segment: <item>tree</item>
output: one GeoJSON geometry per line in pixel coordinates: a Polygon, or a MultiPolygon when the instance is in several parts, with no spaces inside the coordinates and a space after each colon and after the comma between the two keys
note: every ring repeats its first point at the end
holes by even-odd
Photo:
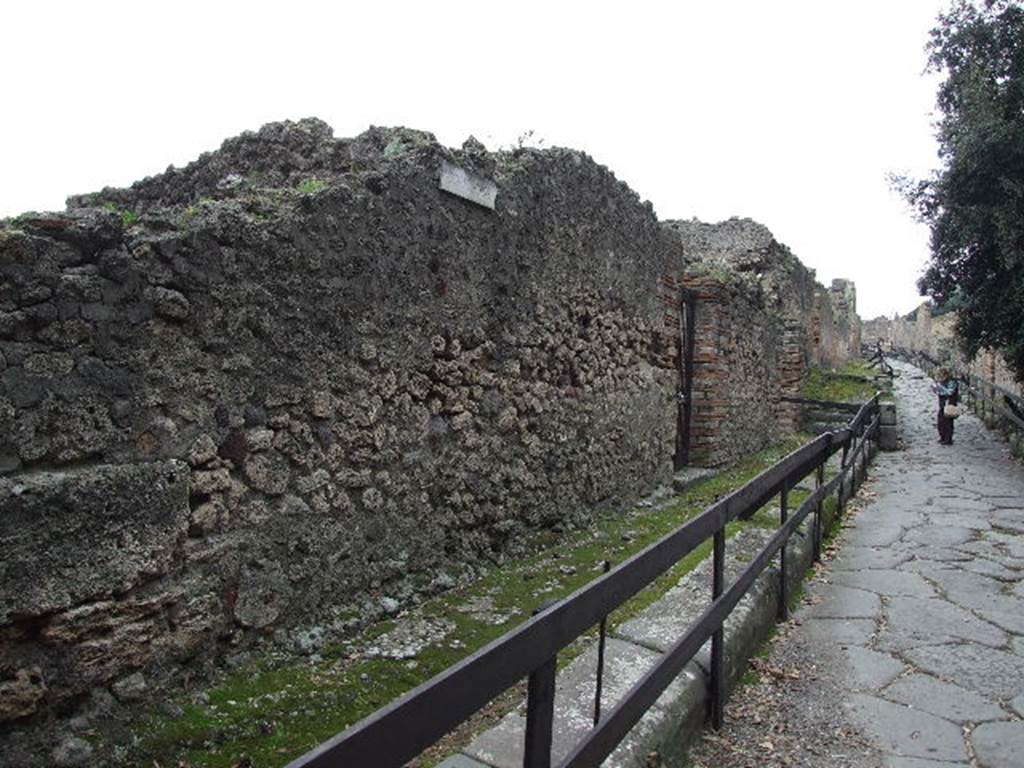
{"type": "Polygon", "coordinates": [[[1018,380],[1024,382],[1024,8],[1018,0],[955,0],[948,12],[940,15],[928,45],[928,68],[945,76],[937,92],[939,156],[941,167],[925,180],[896,179],[896,185],[931,231],[931,257],[917,286],[941,307],[951,302],[958,304],[956,328],[964,352],[971,358],[982,348],[999,349],[1018,380]]]}

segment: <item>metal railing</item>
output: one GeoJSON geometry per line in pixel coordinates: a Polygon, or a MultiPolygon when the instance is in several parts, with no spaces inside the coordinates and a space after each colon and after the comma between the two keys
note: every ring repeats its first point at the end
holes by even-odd
{"type": "Polygon", "coordinates": [[[836,492],[840,510],[845,504],[845,489],[854,489],[865,476],[880,420],[878,394],[861,405],[845,428],[822,435],[793,452],[737,490],[712,504],[704,512],[568,597],[542,609],[537,615],[457,664],[289,764],[289,768],[400,767],[525,677],[529,678],[523,768],[550,768],[557,654],[706,541],[713,538],[712,602],[700,617],[610,711],[595,716],[596,724],[560,764],[560,768],[596,767],[607,757],[709,639],[711,643],[710,695],[712,725],[721,727],[726,694],[723,626],[729,614],[773,559],[779,554],[779,617],[785,618],[788,610],[786,549],[789,538],[808,517],[812,517],[812,550],[815,561],[820,560],[823,532],[823,502],[836,492]],[[779,528],[733,583],[726,585],[724,575],[726,527],[733,520],[749,518],[774,497],[779,496],[779,528]],[[816,489],[794,510],[789,509],[789,492],[813,471],[816,489]],[[841,451],[838,473],[825,483],[825,462],[841,451]]]}
{"type": "MultiPolygon", "coordinates": [[[[1008,426],[1024,431],[1024,399],[993,382],[960,370],[950,365],[950,371],[953,377],[963,384],[971,406],[980,412],[983,417],[998,417],[1008,426]]],[[[942,365],[938,360],[923,352],[894,347],[892,353],[923,369],[927,366],[935,368],[942,365]]]]}
{"type": "Polygon", "coordinates": [[[885,358],[881,345],[869,346],[871,345],[862,345],[862,355],[867,359],[868,363],[871,368],[878,368],[882,374],[890,378],[895,377],[895,371],[885,358]]]}
{"type": "Polygon", "coordinates": [[[981,378],[969,373],[956,372],[956,377],[963,382],[972,406],[981,411],[983,417],[994,416],[999,418],[1009,425],[1019,430],[1024,430],[1024,402],[1017,396],[993,382],[981,378]]]}

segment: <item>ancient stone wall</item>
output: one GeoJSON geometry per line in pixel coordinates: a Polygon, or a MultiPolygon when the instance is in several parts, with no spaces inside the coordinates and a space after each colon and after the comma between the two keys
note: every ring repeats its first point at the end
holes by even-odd
{"type": "Polygon", "coordinates": [[[679,248],[632,191],[584,155],[563,149],[490,155],[473,146],[451,153],[422,132],[373,130],[352,141],[334,140],[322,122],[275,125],[232,141],[188,168],[74,201],[66,214],[20,216],[0,229],[0,550],[0,719],[60,707],[95,685],[147,666],[175,663],[209,646],[243,645],[257,635],[316,621],[328,625],[392,610],[415,593],[443,587],[473,563],[514,553],[527,529],[579,521],[669,481],[675,436],[676,372],[658,367],[656,282],[668,264],[680,264],[679,248]],[[496,180],[500,193],[493,211],[438,190],[442,159],[496,180]],[[17,692],[1,685],[21,679],[17,692]]]}
{"type": "Polygon", "coordinates": [[[629,188],[582,153],[558,149],[488,153],[473,140],[454,152],[420,131],[378,129],[337,141],[319,120],[275,124],[226,142],[219,151],[130,187],[73,198],[66,213],[28,214],[0,224],[0,600],[0,728],[66,714],[91,690],[110,690],[127,702],[166,671],[236,651],[269,636],[285,644],[313,623],[329,632],[376,618],[423,594],[450,587],[461,574],[519,552],[529,530],[584,522],[601,509],[618,508],[670,479],[677,426],[679,284],[688,283],[700,295],[693,463],[722,464],[758,449],[795,421],[777,397],[797,392],[809,362],[837,358],[846,333],[827,291],[761,226],[746,222],[693,231],[722,240],[721,259],[698,248],[677,223],[663,226],[629,188]],[[439,189],[439,168],[455,166],[483,191],[498,189],[493,210],[439,189]]]}
{"type": "Polygon", "coordinates": [[[778,319],[765,312],[741,285],[707,276],[688,277],[683,282],[697,297],[692,419],[691,424],[691,460],[695,465],[714,467],[729,464],[765,446],[777,431],[778,398],[784,387],[783,367],[786,351],[784,332],[778,319]]]}
{"type": "Polygon", "coordinates": [[[832,360],[839,362],[861,355],[862,329],[861,322],[856,310],[856,290],[854,282],[844,279],[834,279],[829,290],[833,315],[833,344],[835,345],[832,360]]]}

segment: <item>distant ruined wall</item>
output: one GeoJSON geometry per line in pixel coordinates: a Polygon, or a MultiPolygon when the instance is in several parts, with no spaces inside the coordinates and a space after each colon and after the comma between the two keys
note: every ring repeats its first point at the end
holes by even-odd
{"type": "Polygon", "coordinates": [[[712,264],[674,222],[663,226],[628,187],[582,153],[559,149],[489,153],[471,139],[459,152],[443,148],[429,133],[375,128],[354,139],[336,139],[320,120],[274,124],[227,141],[219,151],[125,189],[80,196],[61,214],[28,214],[0,224],[0,587],[0,727],[67,715],[91,689],[137,690],[135,670],[159,678],[187,663],[200,664],[268,637],[285,644],[314,622],[330,633],[393,612],[419,595],[450,587],[461,574],[519,552],[530,529],[588,522],[598,510],[619,508],[671,479],[678,401],[678,285],[688,283],[699,293],[694,463],[724,464],[761,447],[793,422],[778,393],[797,391],[809,362],[842,358],[845,328],[828,293],[762,226],[742,224],[756,245],[738,248],[730,234],[725,261],[712,264]],[[439,190],[439,168],[446,162],[497,184],[496,208],[491,210],[439,190]]]}
{"type": "Polygon", "coordinates": [[[686,278],[683,283],[697,296],[696,337],[694,364],[691,459],[695,465],[713,467],[726,465],[764,447],[775,437],[778,414],[778,395],[785,390],[783,365],[786,349],[784,330],[778,319],[765,312],[742,286],[706,276],[686,278]]]}
{"type": "Polygon", "coordinates": [[[798,396],[810,366],[836,367],[860,352],[860,327],[853,283],[835,280],[830,291],[816,282],[813,275],[766,227],[748,219],[732,219],[714,225],[694,220],[666,222],[665,226],[679,239],[689,262],[683,282],[698,294],[693,405],[693,463],[719,467],[766,446],[777,432],[792,432],[800,426],[800,407],[779,401],[781,396],[798,396]]]}
{"type": "Polygon", "coordinates": [[[892,318],[880,317],[864,322],[864,338],[868,344],[877,344],[880,338],[886,347],[894,346],[924,353],[959,370],[968,371],[978,377],[993,382],[1006,389],[1024,396],[1024,388],[1016,382],[1004,359],[997,351],[983,350],[971,361],[967,360],[958,347],[954,329],[956,314],[951,312],[933,318],[930,302],[925,301],[914,311],[913,316],[892,318]]]}
{"type": "Polygon", "coordinates": [[[837,363],[859,356],[862,348],[862,324],[856,310],[856,290],[854,282],[844,279],[834,279],[829,290],[832,309],[832,335],[834,347],[830,358],[837,363]]]}

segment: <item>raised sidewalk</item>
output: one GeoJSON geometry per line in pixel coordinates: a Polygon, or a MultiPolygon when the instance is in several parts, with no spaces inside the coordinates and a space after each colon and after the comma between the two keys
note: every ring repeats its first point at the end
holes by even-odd
{"type": "MultiPolygon", "coordinates": [[[[700,615],[710,602],[712,577],[709,557],[642,613],[611,631],[607,642],[601,711],[608,711],[700,615]]],[[[635,727],[603,765],[627,768],[648,767],[651,753],[657,753],[659,759],[674,764],[683,760],[687,746],[699,735],[709,709],[709,642],[635,727]]],[[[779,570],[772,565],[761,575],[745,598],[738,604],[725,625],[725,664],[728,688],[732,687],[745,669],[747,660],[773,631],[778,610],[779,570]]],[[[558,764],[593,725],[597,651],[596,642],[557,674],[552,765],[558,764]]],[[[525,703],[441,764],[441,768],[519,768],[523,763],[523,748],[526,718],[525,703]]],[[[772,530],[748,527],[729,540],[726,549],[726,583],[730,583],[772,535],[772,530]]],[[[787,550],[787,582],[789,594],[794,594],[812,562],[812,541],[807,533],[810,517],[791,540],[787,550]]]]}

